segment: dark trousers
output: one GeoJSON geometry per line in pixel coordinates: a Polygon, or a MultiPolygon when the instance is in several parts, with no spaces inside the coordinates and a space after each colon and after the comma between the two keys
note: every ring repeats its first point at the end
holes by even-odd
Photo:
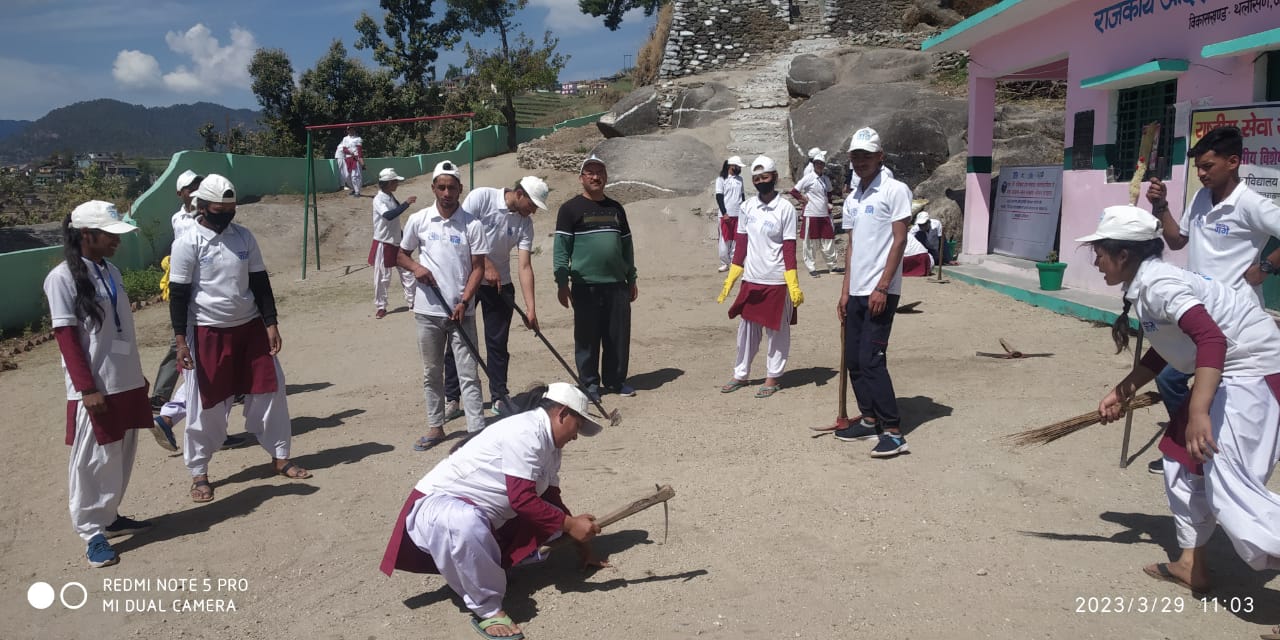
{"type": "MultiPolygon", "coordinates": [[[[483,320],[487,374],[491,400],[507,397],[509,393],[507,382],[510,357],[508,349],[509,332],[514,312],[513,307],[502,298],[514,299],[514,284],[506,284],[499,287],[481,285],[477,290],[477,301],[483,320]]],[[[445,400],[459,400],[461,393],[454,358],[451,351],[446,351],[445,378],[445,400]]]]}
{"type": "Polygon", "coordinates": [[[876,419],[880,427],[897,427],[901,422],[894,389],[887,367],[887,349],[893,320],[899,301],[900,295],[888,295],[885,308],[878,316],[872,317],[869,310],[867,296],[850,296],[846,308],[845,331],[845,360],[858,407],[863,416],[876,419]]]}
{"type": "Polygon", "coordinates": [[[600,386],[611,389],[619,387],[626,381],[629,361],[629,347],[631,322],[630,285],[625,283],[605,284],[574,284],[571,290],[574,314],[575,359],[582,385],[590,391],[599,392],[600,386]]]}
{"type": "Polygon", "coordinates": [[[153,409],[157,410],[172,398],[179,377],[176,364],[176,336],[171,339],[169,350],[162,360],[157,371],[150,401],[153,409]]]}

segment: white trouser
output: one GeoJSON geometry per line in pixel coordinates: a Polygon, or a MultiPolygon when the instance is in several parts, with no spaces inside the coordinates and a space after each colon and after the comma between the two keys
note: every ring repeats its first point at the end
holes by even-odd
{"type": "Polygon", "coordinates": [[[407,305],[412,308],[415,300],[416,282],[411,272],[397,266],[391,267],[385,267],[382,258],[380,250],[374,259],[375,309],[386,309],[388,302],[388,285],[393,271],[398,272],[407,305]]]}
{"type": "Polygon", "coordinates": [[[175,425],[184,420],[187,414],[185,400],[175,398],[165,403],[160,410],[160,415],[170,420],[170,424],[175,425]]]}
{"type": "MultiPolygon", "coordinates": [[[[187,406],[189,410],[183,445],[184,459],[192,477],[207,475],[209,461],[225,440],[228,428],[228,419],[235,397],[230,397],[207,409],[202,407],[195,370],[191,369],[183,372],[187,406]]],[[[288,409],[285,378],[278,358],[272,357],[277,379],[277,389],[273,393],[245,394],[244,401],[245,430],[254,435],[262,447],[275,459],[286,459],[290,456],[291,422],[288,409]]],[[[193,335],[188,335],[189,344],[194,344],[193,335]]]]}
{"type": "Polygon", "coordinates": [[[344,157],[338,156],[335,161],[337,165],[338,173],[340,181],[340,185],[344,188],[348,188],[350,185],[350,178],[347,171],[344,157]]]}
{"type": "Polygon", "coordinates": [[[726,241],[722,232],[721,234],[719,223],[717,223],[716,231],[717,241],[718,255],[721,265],[727,266],[732,264],[735,243],[733,239],[726,241]]]}
{"type": "Polygon", "coordinates": [[[462,597],[466,606],[481,619],[492,617],[502,610],[502,603],[507,584],[507,575],[501,564],[501,551],[487,521],[477,508],[459,499],[444,495],[428,495],[419,499],[405,519],[406,532],[417,547],[431,556],[436,566],[451,588],[462,597]]]}
{"type": "Polygon", "coordinates": [[[353,194],[357,194],[360,193],[362,186],[362,168],[358,162],[349,170],[349,183],[353,194]]]}
{"type": "Polygon", "coordinates": [[[808,239],[809,225],[809,219],[805,217],[802,221],[802,255],[805,266],[810,271],[816,271],[815,246],[820,250],[829,269],[845,266],[837,260],[834,239],[808,239]]]}
{"type": "MultiPolygon", "coordinates": [[[[445,349],[452,349],[458,375],[462,403],[468,421],[468,432],[481,431],[485,426],[483,411],[483,397],[478,375],[478,366],[471,352],[456,331],[448,328],[452,323],[448,318],[416,314],[418,345],[424,369],[424,393],[426,405],[427,423],[429,428],[442,428],[445,423],[444,394],[445,349]]],[[[477,345],[475,316],[466,316],[461,326],[473,345],[477,345]]]]}
{"type": "Polygon", "coordinates": [[[758,351],[763,333],[767,339],[766,377],[778,377],[784,372],[789,352],[790,342],[790,320],[792,307],[789,299],[786,304],[779,330],[775,331],[741,318],[737,335],[737,358],[734,370],[734,378],[738,380],[748,380],[752,361],[758,351]]]}
{"type": "Polygon", "coordinates": [[[88,414],[81,401],[76,408],[75,431],[68,468],[69,494],[69,508],[72,524],[82,539],[86,541],[105,530],[118,516],[118,509],[128,485],[137,449],[137,429],[129,429],[121,440],[101,446],[96,441],[88,414]]]}
{"type": "Polygon", "coordinates": [[[1184,549],[1205,546],[1217,523],[1221,525],[1239,556],[1255,570],[1280,569],[1280,496],[1268,490],[1266,486],[1280,452],[1280,407],[1263,377],[1244,378],[1224,378],[1211,406],[1210,417],[1219,452],[1203,466],[1204,476],[1195,476],[1169,457],[1163,459],[1166,491],[1176,524],[1179,546],[1184,549]]]}

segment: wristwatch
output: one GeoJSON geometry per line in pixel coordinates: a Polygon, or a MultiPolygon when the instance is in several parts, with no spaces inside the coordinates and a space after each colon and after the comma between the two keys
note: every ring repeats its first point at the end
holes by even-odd
{"type": "Polygon", "coordinates": [[[1260,269],[1264,274],[1273,275],[1280,273],[1280,267],[1274,266],[1265,256],[1259,262],[1260,269]]]}

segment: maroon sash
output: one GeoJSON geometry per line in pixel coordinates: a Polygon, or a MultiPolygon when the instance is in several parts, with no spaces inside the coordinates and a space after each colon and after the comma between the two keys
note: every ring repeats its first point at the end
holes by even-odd
{"type": "Polygon", "coordinates": [[[273,393],[279,388],[265,325],[260,317],[236,327],[224,328],[196,326],[196,371],[202,408],[208,409],[235,395],[273,393]]]}
{"type": "MultiPolygon", "coordinates": [[[[740,316],[747,321],[762,325],[774,331],[780,330],[782,315],[789,295],[786,285],[766,285],[743,281],[740,286],[738,295],[728,311],[728,317],[733,318],[740,316]]],[[[791,325],[798,324],[798,312],[793,308],[790,320],[791,325]]]]}
{"type": "MultiPolygon", "coordinates": [[[[101,414],[87,412],[89,417],[96,442],[101,446],[122,440],[128,430],[147,428],[151,426],[153,418],[150,405],[148,385],[130,390],[105,396],[107,411],[101,414]]],[[[76,413],[80,401],[70,400],[67,402],[66,421],[66,445],[73,445],[76,428],[76,413]]]]}
{"type": "Polygon", "coordinates": [[[400,247],[390,243],[385,243],[377,240],[373,240],[368,256],[367,263],[371,266],[375,266],[375,259],[381,252],[382,265],[387,268],[396,266],[397,255],[400,247]]]}
{"type": "Polygon", "coordinates": [[[835,239],[834,227],[829,216],[823,216],[821,217],[805,217],[806,231],[805,238],[810,240],[823,239],[835,239]]]}

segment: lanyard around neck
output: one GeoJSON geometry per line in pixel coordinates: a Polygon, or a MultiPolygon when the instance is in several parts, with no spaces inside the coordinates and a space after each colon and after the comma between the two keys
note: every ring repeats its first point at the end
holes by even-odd
{"type": "Polygon", "coordinates": [[[122,325],[118,311],[118,289],[115,281],[108,268],[105,273],[95,262],[90,261],[94,268],[99,279],[107,290],[112,307],[113,317],[118,334],[123,332],[122,325]]]}

